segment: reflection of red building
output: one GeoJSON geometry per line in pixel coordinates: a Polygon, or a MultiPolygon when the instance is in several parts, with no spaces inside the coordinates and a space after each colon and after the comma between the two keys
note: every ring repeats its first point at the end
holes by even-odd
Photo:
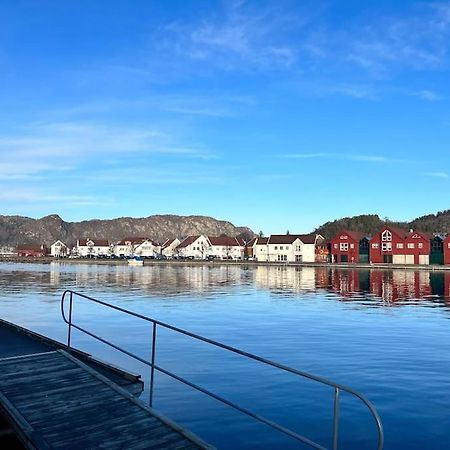
{"type": "Polygon", "coordinates": [[[47,255],[48,253],[48,249],[44,246],[46,245],[18,245],[17,248],[17,256],[22,257],[42,257],[47,255]]]}
{"type": "Polygon", "coordinates": [[[429,272],[424,271],[396,270],[389,272],[375,270],[370,273],[370,290],[372,294],[386,301],[395,301],[401,299],[419,299],[432,294],[429,272]]]}
{"type": "Polygon", "coordinates": [[[353,297],[355,293],[357,293],[361,291],[359,274],[360,276],[360,271],[351,269],[347,270],[337,269],[332,269],[331,274],[331,287],[333,291],[337,293],[343,297],[353,297]]]}
{"type": "Polygon", "coordinates": [[[449,299],[450,297],[450,272],[447,272],[447,270],[444,274],[444,289],[443,296],[447,299],[449,299]]]}
{"type": "Polygon", "coordinates": [[[355,263],[360,262],[360,245],[364,237],[364,233],[343,230],[334,237],[330,242],[332,262],[343,263],[355,263]]]}
{"type": "Polygon", "coordinates": [[[329,280],[329,269],[326,267],[316,267],[315,270],[315,284],[316,288],[320,289],[324,289],[328,288],[330,283],[329,280]]]}

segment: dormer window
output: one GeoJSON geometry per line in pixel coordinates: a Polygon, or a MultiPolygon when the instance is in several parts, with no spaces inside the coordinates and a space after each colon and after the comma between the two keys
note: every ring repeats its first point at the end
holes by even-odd
{"type": "Polygon", "coordinates": [[[392,233],[388,230],[383,231],[383,232],[381,236],[381,240],[384,242],[391,242],[392,240],[392,233]]]}

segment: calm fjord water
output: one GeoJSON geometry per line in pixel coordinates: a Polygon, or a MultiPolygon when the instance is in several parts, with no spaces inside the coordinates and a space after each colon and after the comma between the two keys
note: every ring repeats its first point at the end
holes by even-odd
{"type": "MultiPolygon", "coordinates": [[[[75,264],[4,264],[0,266],[0,317],[61,340],[66,338],[66,328],[60,316],[59,302],[63,289],[72,289],[178,326],[199,334],[347,385],[362,392],[374,403],[382,418],[386,434],[386,449],[450,449],[450,304],[449,299],[450,273],[437,272],[393,271],[222,265],[161,265],[137,267],[75,264]]],[[[158,333],[157,364],[234,401],[329,446],[332,427],[333,391],[282,373],[168,331],[158,333]]],[[[154,407],[220,448],[307,448],[162,375],[157,375],[154,407]]],[[[147,359],[150,355],[151,329],[149,324],[80,300],[74,307],[74,321],[147,359]]],[[[370,415],[356,402],[344,395],[342,400],[340,449],[375,449],[375,431],[370,415]]],[[[143,374],[148,380],[148,369],[77,332],[73,344],[106,360],[143,374]]]]}

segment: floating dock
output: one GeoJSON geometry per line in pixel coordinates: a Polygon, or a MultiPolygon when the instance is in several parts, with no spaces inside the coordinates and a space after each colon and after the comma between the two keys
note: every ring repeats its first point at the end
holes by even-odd
{"type": "Polygon", "coordinates": [[[142,391],[142,382],[138,376],[101,362],[82,352],[72,349],[69,354],[62,344],[4,321],[0,320],[0,412],[3,416],[4,423],[0,422],[0,448],[55,449],[205,449],[213,448],[191,433],[145,405],[134,395],[142,391]],[[19,440],[13,443],[11,435],[19,440]]]}

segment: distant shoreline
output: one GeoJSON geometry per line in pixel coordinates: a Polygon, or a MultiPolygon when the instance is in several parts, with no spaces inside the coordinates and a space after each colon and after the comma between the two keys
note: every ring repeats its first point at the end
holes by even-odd
{"type": "MultiPolygon", "coordinates": [[[[353,263],[349,264],[341,263],[318,263],[287,262],[283,263],[277,262],[264,262],[241,260],[214,260],[210,261],[204,260],[145,260],[144,265],[149,266],[163,265],[196,266],[202,265],[209,266],[231,265],[238,266],[260,266],[285,267],[305,267],[355,269],[378,269],[380,270],[393,269],[415,271],[450,271],[450,266],[438,265],[408,265],[386,264],[353,263]]],[[[105,259],[80,259],[44,257],[38,257],[34,258],[30,257],[4,256],[0,256],[0,263],[20,263],[49,264],[53,263],[66,264],[114,265],[123,265],[127,266],[127,260],[121,259],[115,259],[111,260],[105,259]]]]}

